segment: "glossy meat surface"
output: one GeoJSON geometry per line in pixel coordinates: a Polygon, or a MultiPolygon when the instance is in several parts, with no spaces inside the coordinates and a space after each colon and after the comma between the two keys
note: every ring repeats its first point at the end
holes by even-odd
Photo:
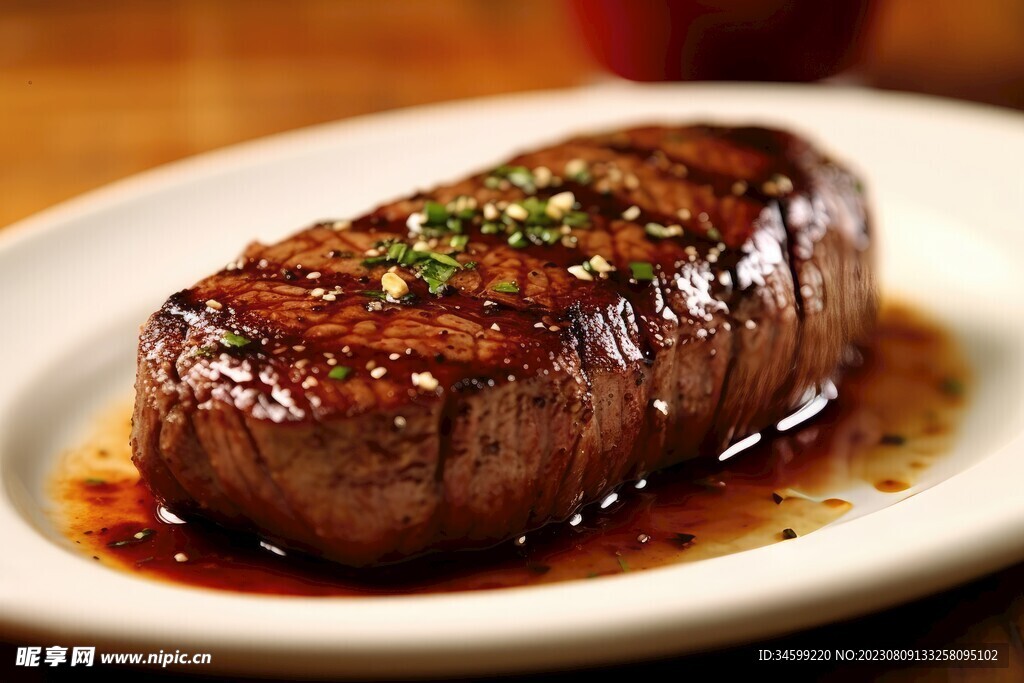
{"type": "Polygon", "coordinates": [[[728,444],[781,418],[836,369],[847,346],[865,335],[875,316],[866,207],[856,179],[795,135],[763,128],[645,127],[580,138],[519,156],[502,167],[387,205],[355,220],[318,224],[276,245],[253,244],[226,269],[173,296],[146,324],[140,341],[133,443],[135,461],[153,492],[171,508],[257,531],[275,542],[355,565],[397,560],[433,549],[485,546],[568,515],[627,480],[698,454],[713,457],[728,444]]]}

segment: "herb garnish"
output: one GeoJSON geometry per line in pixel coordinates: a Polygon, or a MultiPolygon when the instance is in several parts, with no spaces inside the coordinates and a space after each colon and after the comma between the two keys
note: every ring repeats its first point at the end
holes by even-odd
{"type": "MultiPolygon", "coordinates": [[[[388,250],[384,254],[364,260],[363,265],[370,266],[393,262],[404,267],[413,267],[427,283],[431,294],[439,294],[443,292],[447,282],[456,272],[465,267],[452,256],[438,252],[416,251],[403,242],[391,242],[386,244],[388,250]]],[[[389,300],[384,292],[367,290],[361,294],[382,300],[389,300]]],[[[411,300],[412,294],[401,297],[400,301],[406,302],[411,300]]]]}
{"type": "Polygon", "coordinates": [[[508,238],[508,244],[513,247],[519,249],[529,246],[529,242],[524,235],[522,231],[517,231],[508,238]]]}
{"type": "Polygon", "coordinates": [[[441,225],[446,223],[448,218],[448,213],[445,206],[435,201],[430,200],[425,203],[423,211],[426,225],[441,225]]]}
{"type": "Polygon", "coordinates": [[[145,528],[135,534],[131,538],[123,540],[107,543],[108,547],[120,547],[137,544],[145,540],[149,537],[156,533],[153,529],[145,528]]]}
{"type": "Polygon", "coordinates": [[[446,206],[434,200],[429,200],[425,202],[422,212],[423,219],[419,229],[425,236],[439,237],[449,233],[462,233],[463,220],[470,220],[476,215],[475,202],[471,204],[468,197],[460,197],[450,203],[446,206]]]}
{"type": "Polygon", "coordinates": [[[444,254],[433,252],[429,252],[429,258],[442,264],[457,268],[462,268],[461,264],[455,259],[450,256],[444,254]]]}
{"type": "Polygon", "coordinates": [[[485,186],[491,189],[496,189],[500,187],[502,180],[507,180],[510,184],[519,188],[528,194],[534,194],[536,191],[536,181],[533,173],[527,168],[523,166],[516,166],[502,165],[493,170],[490,175],[485,181],[485,186]]]}
{"type": "Polygon", "coordinates": [[[251,343],[251,340],[241,335],[227,331],[224,335],[221,341],[226,346],[234,348],[242,348],[251,343]]]}
{"type": "Polygon", "coordinates": [[[674,236],[678,236],[682,234],[682,230],[677,226],[666,226],[659,223],[650,222],[645,225],[645,233],[649,236],[658,239],[666,239],[674,236]]]}
{"type": "Polygon", "coordinates": [[[567,213],[562,219],[562,223],[571,227],[587,227],[590,223],[590,218],[589,214],[583,211],[575,211],[575,210],[567,213]]]}
{"type": "Polygon", "coordinates": [[[419,268],[419,274],[427,283],[431,294],[439,294],[443,292],[447,282],[461,266],[455,259],[439,254],[430,253],[430,260],[422,262],[419,268]],[[439,259],[442,255],[444,260],[439,259]]]}
{"type": "Polygon", "coordinates": [[[329,371],[328,376],[330,379],[339,380],[345,380],[350,374],[352,370],[350,367],[343,366],[335,366],[329,371]]]}
{"type": "Polygon", "coordinates": [[[630,568],[626,560],[621,556],[617,556],[617,560],[620,567],[623,573],[629,572],[630,568]]]}
{"type": "Polygon", "coordinates": [[[417,252],[411,249],[407,244],[397,241],[388,241],[377,244],[379,249],[386,249],[384,253],[364,260],[363,265],[367,267],[389,262],[394,262],[404,266],[410,266],[418,260],[423,257],[422,252],[417,252]]]}
{"type": "Polygon", "coordinates": [[[631,262],[629,265],[632,272],[633,279],[640,281],[650,281],[654,279],[654,275],[653,264],[646,262],[631,262]]]}
{"type": "Polygon", "coordinates": [[[520,289],[516,281],[502,281],[493,285],[491,289],[494,291],[502,293],[518,293],[520,289]]]}
{"type": "MultiPolygon", "coordinates": [[[[394,302],[389,296],[387,292],[380,290],[363,290],[358,293],[364,296],[381,301],[392,303],[394,302]]],[[[400,303],[408,304],[416,300],[415,294],[411,292],[396,300],[400,303]]]]}
{"type": "Polygon", "coordinates": [[[583,159],[573,159],[566,164],[565,169],[565,177],[570,180],[584,185],[590,183],[592,178],[589,168],[589,164],[583,159]]]}

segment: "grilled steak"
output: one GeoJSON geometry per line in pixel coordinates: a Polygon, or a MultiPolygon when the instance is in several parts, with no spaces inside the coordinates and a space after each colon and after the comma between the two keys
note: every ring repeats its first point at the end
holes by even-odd
{"type": "Polygon", "coordinates": [[[846,347],[867,333],[876,312],[866,212],[857,179],[797,136],[772,129],[692,126],[648,127],[584,137],[522,155],[503,166],[381,207],[356,220],[317,224],[276,245],[251,244],[237,262],[170,298],[141,331],[132,444],[136,464],[157,497],[178,514],[200,514],[230,526],[251,529],[279,544],[356,566],[393,561],[436,549],[485,546],[569,515],[624,481],[701,454],[713,457],[731,443],[776,421],[834,372],[846,347]]]}

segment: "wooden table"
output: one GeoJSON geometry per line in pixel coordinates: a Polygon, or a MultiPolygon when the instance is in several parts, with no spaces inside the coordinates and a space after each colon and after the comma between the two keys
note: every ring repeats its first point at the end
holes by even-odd
{"type": "MultiPolygon", "coordinates": [[[[0,208],[2,226],[79,193],[165,162],[247,139],[315,123],[409,105],[520,90],[573,86],[603,77],[585,53],[563,4],[543,1],[446,0],[442,2],[339,2],[320,0],[284,3],[233,0],[140,3],[8,0],[0,11],[0,208]]],[[[914,84],[932,91],[1024,107],[1024,6],[1015,0],[989,0],[984,11],[960,12],[960,3],[901,0],[885,3],[877,17],[860,77],[884,86],[903,87],[914,84]],[[943,68],[934,70],[936,37],[946,58],[943,68]]],[[[929,644],[1000,642],[1011,644],[1011,669],[786,669],[786,675],[816,673],[836,682],[878,675],[887,681],[1023,680],[1024,564],[946,593],[858,621],[823,628],[771,642],[770,647],[838,646],[873,643],[890,647],[929,644]]],[[[766,665],[753,665],[754,649],[738,648],[718,653],[631,666],[627,675],[677,676],[699,665],[751,667],[756,676],[773,673],[766,665]]],[[[109,677],[130,676],[133,672],[115,669],[109,677]]],[[[6,667],[9,645],[0,649],[6,667]]]]}

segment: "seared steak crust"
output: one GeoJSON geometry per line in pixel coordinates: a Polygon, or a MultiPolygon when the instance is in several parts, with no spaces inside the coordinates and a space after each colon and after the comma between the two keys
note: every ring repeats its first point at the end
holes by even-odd
{"type": "Polygon", "coordinates": [[[864,200],[852,175],[792,134],[762,128],[645,127],[577,139],[519,156],[508,166],[380,207],[355,221],[317,224],[276,245],[251,244],[236,263],[169,298],[141,332],[132,443],[136,465],[158,498],[172,509],[258,532],[278,543],[353,565],[397,560],[433,549],[488,545],[570,514],[625,481],[698,454],[714,455],[730,443],[775,422],[835,371],[846,346],[867,333],[876,307],[864,200]],[[382,276],[392,269],[411,294],[382,299],[382,276]]]}

